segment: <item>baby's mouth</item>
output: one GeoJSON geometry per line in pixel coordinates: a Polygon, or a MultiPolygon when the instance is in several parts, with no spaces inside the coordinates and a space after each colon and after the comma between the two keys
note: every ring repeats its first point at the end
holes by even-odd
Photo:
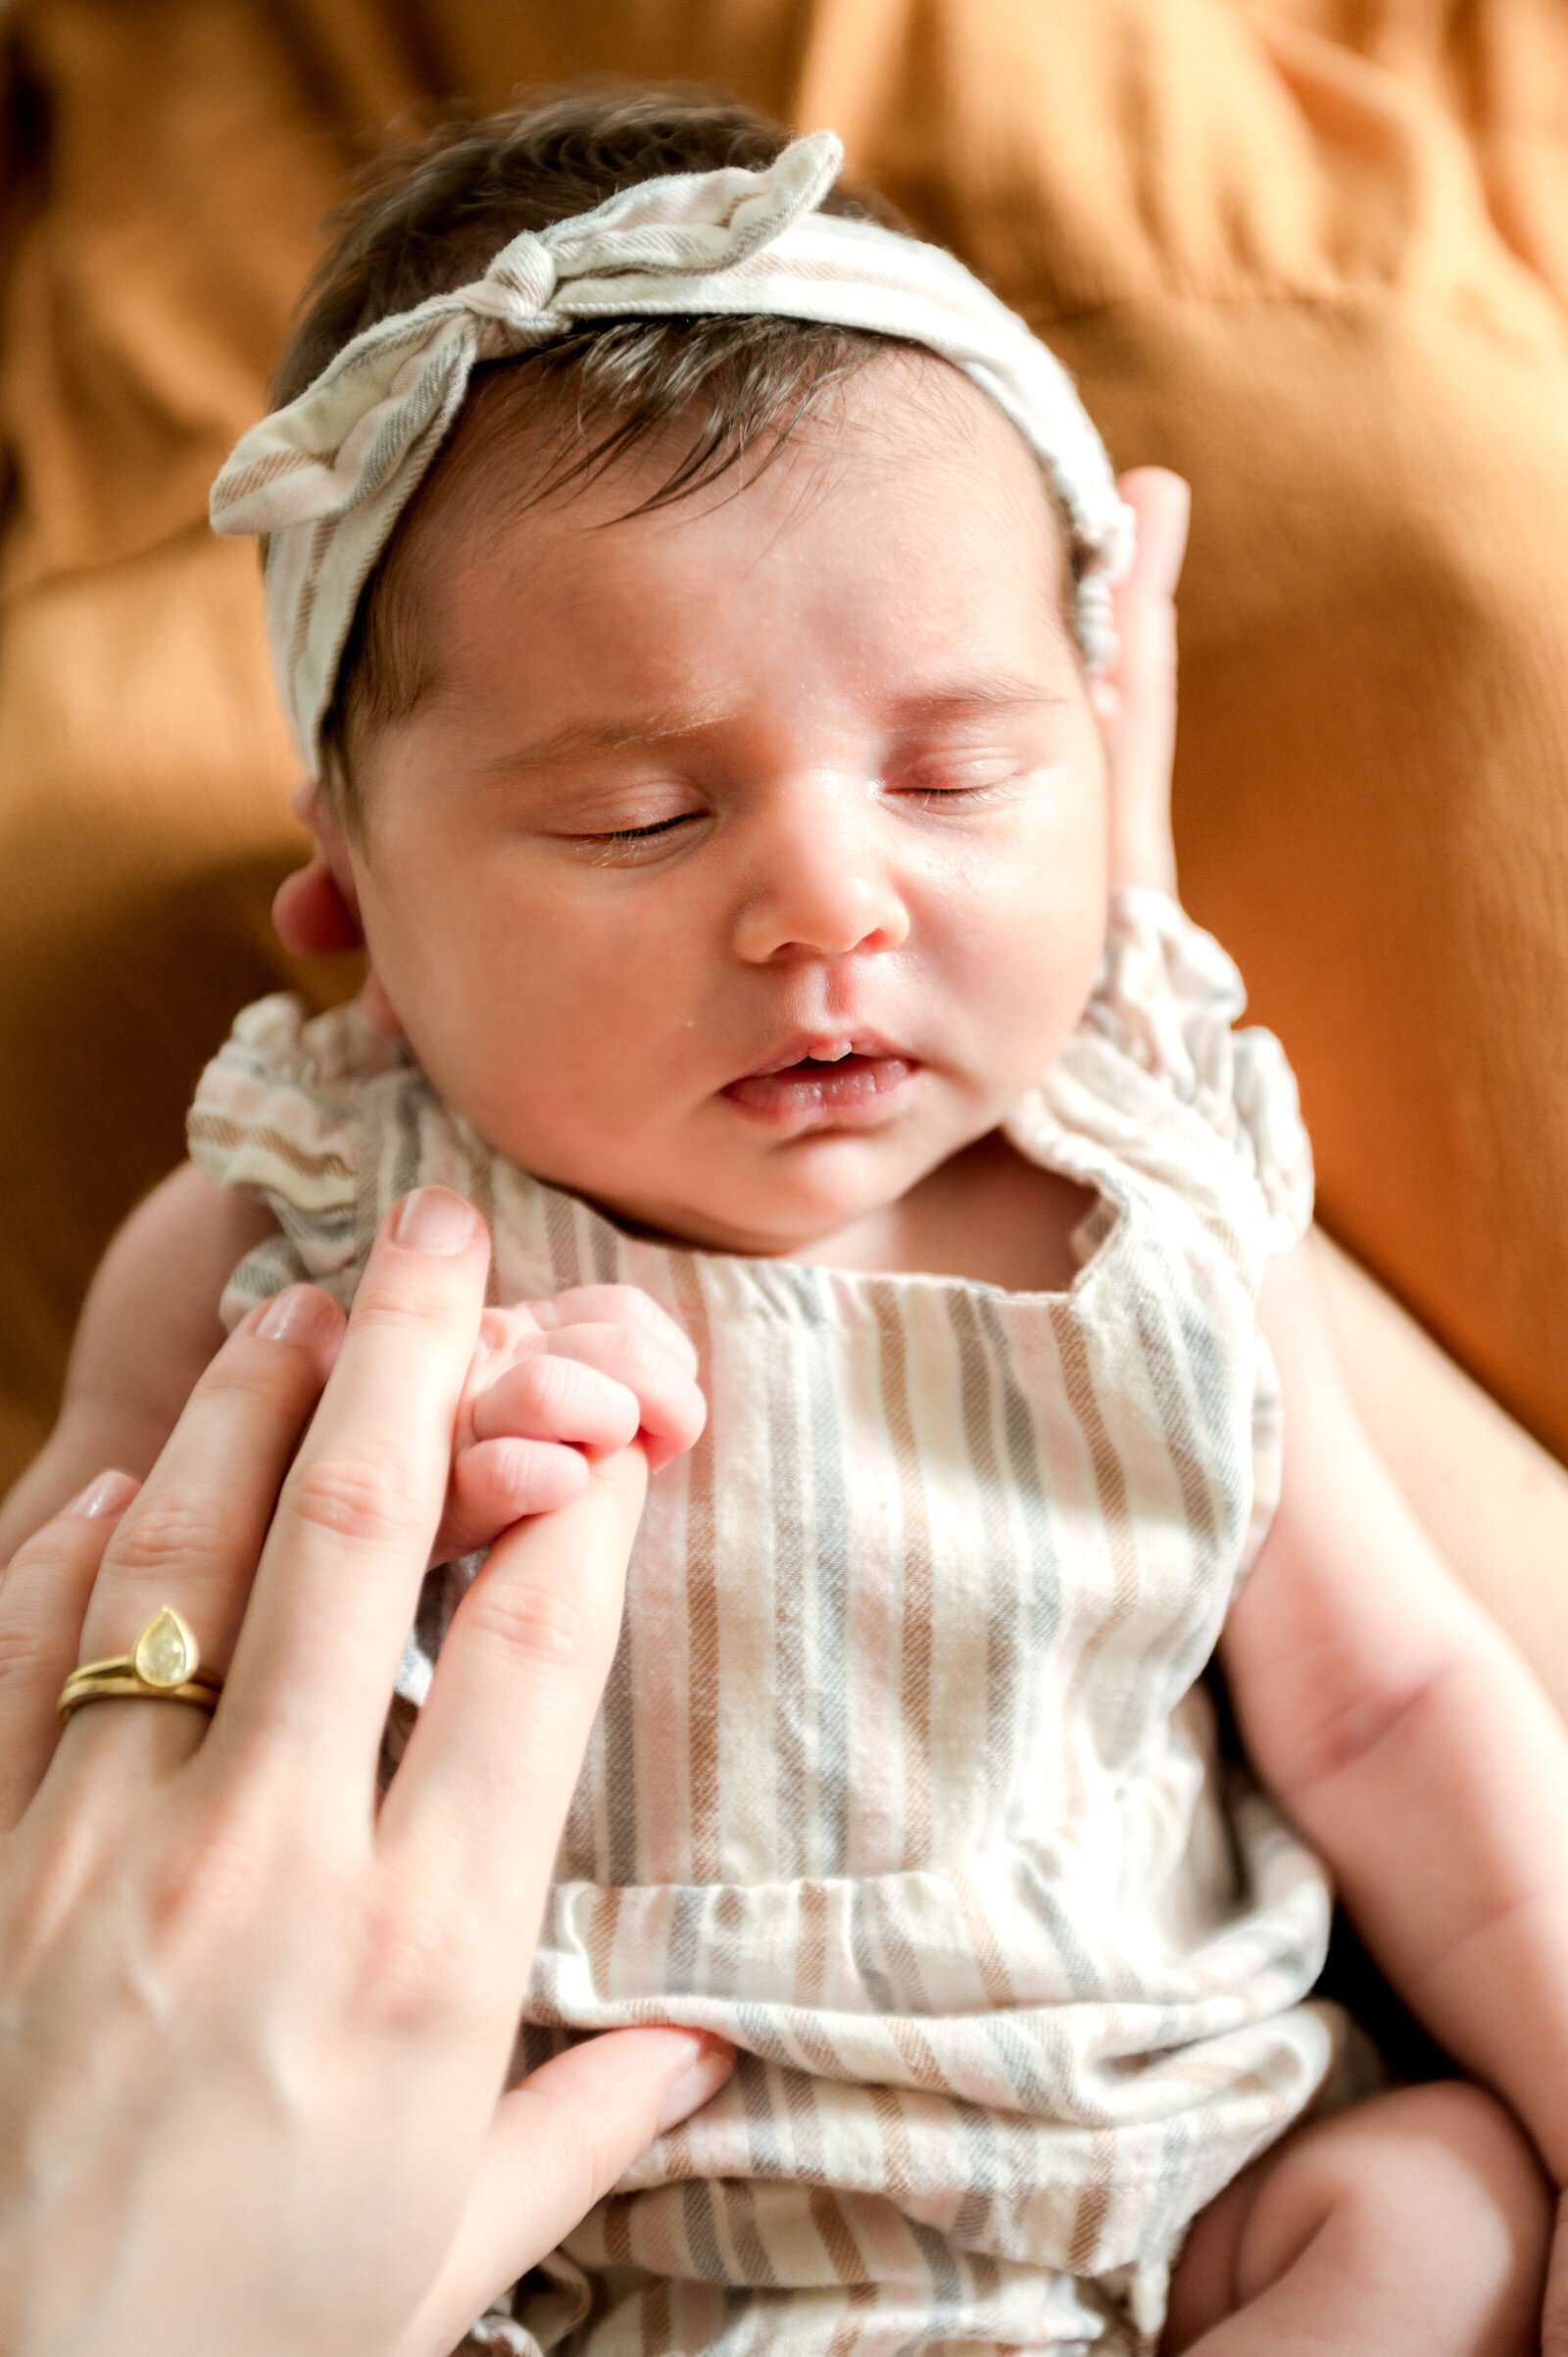
{"type": "Polygon", "coordinates": [[[874,1119],[892,1110],[888,1102],[919,1068],[914,1058],[867,1034],[847,1040],[814,1039],[808,1046],[796,1041],[763,1067],[729,1084],[721,1095],[748,1112],[772,1123],[789,1125],[826,1117],[833,1127],[874,1119]]]}

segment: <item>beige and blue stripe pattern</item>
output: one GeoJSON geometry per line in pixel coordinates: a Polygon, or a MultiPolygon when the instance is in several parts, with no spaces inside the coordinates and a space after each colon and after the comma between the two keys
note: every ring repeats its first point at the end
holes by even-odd
{"type": "MultiPolygon", "coordinates": [[[[1119,892],[1097,995],[1071,1043],[1007,1127],[1018,1150],[1095,1191],[1068,1292],[1020,1296],[948,1277],[868,1274],[669,1249],[635,1237],[496,1157],[350,1009],[306,1024],[290,1000],[250,1008],[200,1086],[192,1149],[212,1175],[265,1195],[284,1232],[237,1271],[229,1314],[304,1270],[348,1298],[377,1215],[410,1184],[457,1184],[491,1217],[502,1300],[601,1280],[641,1284],[681,1320],[699,1348],[711,1421],[696,1450],[656,1479],[634,1555],[623,1638],[565,1833],[528,2003],[523,2062],[601,2026],[676,2019],[721,2030],[742,2051],[734,2081],[699,2117],[660,2141],[479,2338],[512,2349],[886,2357],[932,2348],[1135,2351],[1156,2331],[1166,2263],[1190,2216],[1312,2100],[1336,2047],[1332,2012],[1302,2001],[1322,1961],[1330,1898],[1321,1869],[1259,1794],[1219,1765],[1201,1674],[1278,1488],[1278,1403],[1253,1310],[1264,1258],[1305,1227],[1311,1173],[1288,1067],[1266,1033],[1233,1031],[1241,988],[1224,955],[1157,894],[1119,892]]],[[[465,1572],[433,1574],[403,1680],[416,1703],[465,1572]]]]}

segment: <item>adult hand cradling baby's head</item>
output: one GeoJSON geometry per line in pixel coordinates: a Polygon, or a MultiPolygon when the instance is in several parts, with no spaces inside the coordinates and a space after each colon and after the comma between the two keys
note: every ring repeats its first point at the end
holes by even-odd
{"type": "Polygon", "coordinates": [[[1106,747],[1110,797],[1110,873],[1112,881],[1175,892],[1176,873],[1170,812],[1171,770],[1176,723],[1177,654],[1175,594],[1185,552],[1190,507],[1189,485],[1169,469],[1143,466],[1119,477],[1118,492],[1137,516],[1137,547],[1133,566],[1112,594],[1119,653],[1114,667],[1090,690],[1106,747]]]}

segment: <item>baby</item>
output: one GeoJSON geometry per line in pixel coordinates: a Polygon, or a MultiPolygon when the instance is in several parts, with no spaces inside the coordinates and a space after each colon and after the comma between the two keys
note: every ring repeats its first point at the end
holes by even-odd
{"type": "Polygon", "coordinates": [[[270,623],[286,705],[311,764],[317,931],[328,878],[368,954],[361,999],[313,1022],[287,998],[249,1008],[197,1093],[192,1154],[113,1247],[85,1315],[62,1424],[9,1510],[11,1544],[108,1458],[146,1466],[227,1318],[308,1319],[304,1277],[348,1299],[378,1218],[412,1187],[458,1188],[492,1224],[496,1300],[463,1405],[448,1516],[400,1682],[406,1722],[486,1541],[582,1485],[586,1456],[640,1438],[655,1475],[633,1557],[623,1639],[567,1829],[529,2002],[524,2061],[596,2028],[656,2019],[710,2026],[741,2049],[736,2075],[474,2331],[474,2346],[839,2357],[930,2349],[1508,2357],[1537,2347],[1554,2182],[1568,2178],[1568,1747],[1529,1676],[1434,1557],[1358,1434],[1328,1349],[1306,1259],[1311,1172],[1288,1068],[1265,1033],[1239,1031],[1235,969],[1169,898],[1167,611],[1181,535],[1170,477],[1129,477],[1144,549],[1090,425],[1051,356],[957,266],[833,189],[837,143],[662,95],[566,98],[436,137],[352,206],[282,371],[278,409],[237,451],[214,497],[219,527],[267,533],[270,623]],[[1325,1952],[1331,1874],[1387,1973],[1476,2079],[1381,2092],[1351,2106],[1342,2018],[1308,1996],[1325,1952]],[[1223,1657],[1257,1786],[1220,1763],[1201,1675],[1224,1630],[1223,1657]]]}

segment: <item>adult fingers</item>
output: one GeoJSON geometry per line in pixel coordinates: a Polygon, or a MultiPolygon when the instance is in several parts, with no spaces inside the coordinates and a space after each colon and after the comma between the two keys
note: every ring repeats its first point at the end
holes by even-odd
{"type": "Polygon", "coordinates": [[[520,2002],[559,1840],[617,1636],[625,1570],[647,1484],[643,1450],[635,1446],[591,1465],[583,1495],[559,1511],[515,1526],[502,1535],[458,1609],[437,1662],[431,1689],[377,1821],[377,1843],[390,1865],[436,1920],[470,1920],[480,1929],[509,2004],[520,2002]]]}
{"type": "Polygon", "coordinates": [[[1138,552],[1132,570],[1114,592],[1115,623],[1121,650],[1102,709],[1106,719],[1112,801],[1112,866],[1114,880],[1174,888],[1175,874],[1169,830],[1169,786],[1176,715],[1176,621],[1174,595],[1185,549],[1190,501],[1187,483],[1169,470],[1148,466],[1122,476],[1118,488],[1138,517],[1138,552]]]}
{"type": "Polygon", "coordinates": [[[104,1472],[19,1548],[0,1584],[0,1831],[9,1831],[26,1808],[53,1756],[60,1733],[57,1703],[62,1687],[78,1658],[82,1620],[102,1557],[121,1516],[136,1495],[137,1483],[128,1473],[104,1472]]]}
{"type": "MultiPolygon", "coordinates": [[[[290,1288],[246,1319],[203,1373],[152,1472],[115,1530],[94,1582],[80,1633],[83,1660],[128,1654],[161,1606],[173,1605],[196,1638],[203,1666],[222,1674],[228,1666],[246,1607],[252,1578],[286,1466],[326,1379],[343,1328],[342,1313],[326,1296],[304,1285],[290,1288]]],[[[62,1762],[114,1745],[121,1756],[169,1763],[190,1754],[207,1733],[206,1713],[193,1705],[152,1708],[136,1698],[88,1704],[74,1712],[61,1743],[62,1762]]]]}
{"type": "Polygon", "coordinates": [[[542,1331],[579,1324],[617,1323],[643,1333],[668,1350],[690,1375],[698,1373],[698,1354],[683,1327],[639,1286],[609,1284],[568,1289],[555,1296],[527,1305],[542,1331]]]}
{"type": "MultiPolygon", "coordinates": [[[[441,1188],[423,1188],[404,1200],[384,1221],[362,1279],[331,1381],[277,1500],[215,1738],[261,1742],[318,1781],[324,1758],[356,1763],[368,1778],[397,1664],[447,1492],[456,1410],[478,1330],[488,1254],[488,1237],[471,1203],[441,1188]]],[[[335,1787],[327,1770],[321,1791],[360,1793],[360,1782],[335,1787]]]]}
{"type": "Polygon", "coordinates": [[[704,2033],[660,2027],[609,2033],[569,2048],[502,2098],[460,2231],[447,2263],[403,2346],[408,2356],[449,2346],[502,2290],[551,2249],[614,2184],[657,2135],[680,2122],[717,2091],[734,2070],[734,2049],[704,2033]]]}

